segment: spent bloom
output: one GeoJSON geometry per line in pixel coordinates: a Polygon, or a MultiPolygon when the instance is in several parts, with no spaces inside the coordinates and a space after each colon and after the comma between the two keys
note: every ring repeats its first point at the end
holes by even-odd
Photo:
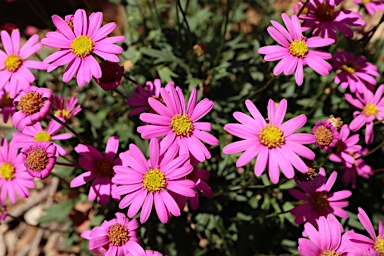
{"type": "Polygon", "coordinates": [[[348,206],[349,203],[345,199],[351,196],[351,191],[346,190],[329,193],[337,178],[337,173],[335,170],[326,181],[326,174],[324,168],[320,168],[319,175],[311,181],[307,182],[301,182],[295,181],[304,192],[294,189],[289,189],[288,192],[294,197],[305,202],[305,203],[295,207],[290,211],[295,217],[295,223],[300,224],[306,221],[315,225],[315,221],[321,216],[326,216],[329,214],[333,214],[342,218],[347,218],[348,216],[347,212],[341,208],[348,206]]]}
{"type": "Polygon", "coordinates": [[[339,134],[337,130],[329,120],[321,121],[321,120],[316,123],[316,124],[312,130],[312,134],[316,137],[315,145],[322,149],[326,150],[330,148],[335,146],[337,143],[339,138],[339,134]]]}
{"type": "Polygon", "coordinates": [[[366,88],[362,94],[357,93],[356,95],[357,99],[349,94],[345,94],[345,99],[356,108],[360,109],[360,111],[355,111],[353,114],[354,118],[350,124],[349,127],[352,132],[358,131],[366,123],[365,138],[365,143],[370,145],[373,141],[374,137],[374,129],[373,131],[374,121],[376,119],[380,121],[384,119],[384,100],[383,96],[384,90],[384,84],[380,85],[374,95],[372,91],[366,88]]]}
{"type": "Polygon", "coordinates": [[[20,131],[24,130],[25,126],[29,126],[41,121],[50,113],[50,109],[52,101],[52,93],[50,89],[44,88],[39,88],[34,86],[30,86],[30,87],[22,91],[13,101],[14,105],[18,105],[19,109],[12,117],[12,123],[14,127],[20,131]]]}
{"type": "Polygon", "coordinates": [[[116,63],[111,62],[107,61],[100,62],[100,66],[102,74],[101,78],[97,78],[95,79],[102,89],[106,91],[110,90],[114,90],[120,85],[122,76],[123,76],[124,68],[116,63]]]}
{"type": "Polygon", "coordinates": [[[337,40],[336,29],[346,36],[351,38],[353,35],[353,31],[347,26],[364,26],[365,24],[359,13],[353,11],[347,10],[336,10],[336,6],[342,2],[342,0],[310,0],[307,6],[308,12],[299,17],[304,21],[302,25],[302,32],[313,29],[313,35],[321,35],[322,37],[331,38],[337,40]]]}
{"type": "Polygon", "coordinates": [[[157,114],[149,113],[142,113],[139,120],[151,124],[141,126],[137,129],[143,139],[162,138],[161,144],[160,154],[162,154],[169,148],[173,147],[177,148],[181,154],[191,153],[198,161],[202,162],[206,159],[211,159],[210,152],[202,142],[206,143],[213,146],[218,145],[218,139],[205,131],[211,131],[211,123],[207,122],[197,122],[213,109],[214,102],[206,98],[196,104],[197,98],[197,89],[192,89],[187,106],[182,90],[178,87],[171,85],[168,89],[160,88],[160,94],[165,104],[153,98],[148,98],[148,103],[157,114]]]}
{"type": "Polygon", "coordinates": [[[339,168],[343,171],[343,181],[345,186],[347,186],[351,184],[352,188],[356,188],[356,179],[357,175],[366,179],[368,179],[373,173],[371,166],[369,166],[361,156],[362,156],[370,151],[366,148],[358,152],[351,154],[355,161],[350,168],[344,165],[339,168]]]}
{"type": "Polygon", "coordinates": [[[347,124],[344,124],[341,128],[339,134],[339,139],[335,147],[331,149],[334,151],[328,150],[333,153],[329,156],[329,160],[336,162],[343,162],[346,166],[347,167],[351,167],[355,162],[355,158],[351,155],[358,152],[363,148],[359,145],[356,144],[360,141],[360,136],[359,134],[355,134],[349,137],[350,133],[350,129],[349,129],[347,124]]]}
{"type": "Polygon", "coordinates": [[[3,221],[4,221],[8,215],[7,209],[6,205],[0,202],[0,225],[2,220],[3,221]]]}
{"type": "Polygon", "coordinates": [[[24,146],[21,151],[23,159],[23,162],[28,172],[32,177],[36,177],[40,179],[44,179],[48,177],[55,165],[56,161],[56,146],[51,142],[35,142],[35,143],[24,146]]]}
{"type": "Polygon", "coordinates": [[[137,248],[131,245],[139,243],[137,232],[139,225],[138,221],[136,219],[130,220],[122,213],[115,213],[116,218],[108,221],[104,220],[104,222],[99,226],[95,227],[91,230],[89,230],[82,232],[81,236],[89,241],[89,250],[93,251],[102,255],[128,255],[137,248]]]}
{"type": "Polygon", "coordinates": [[[79,99],[74,97],[66,98],[62,97],[59,95],[54,95],[52,103],[52,107],[54,110],[54,114],[55,116],[63,118],[65,120],[67,120],[71,118],[77,114],[82,110],[81,105],[77,104],[78,100],[79,99]]]}
{"type": "Polygon", "coordinates": [[[344,51],[336,51],[335,56],[331,61],[332,66],[337,72],[334,81],[335,83],[340,85],[343,89],[349,88],[352,93],[363,93],[367,89],[366,82],[370,85],[376,85],[376,81],[374,77],[380,77],[377,67],[371,63],[367,62],[365,57],[361,56],[357,58],[354,53],[347,52],[343,50],[344,51]]]}
{"type": "Polygon", "coordinates": [[[233,154],[245,151],[239,158],[236,163],[237,167],[244,166],[257,156],[254,171],[256,176],[260,176],[267,166],[270,179],[275,184],[279,181],[280,169],[286,177],[290,179],[294,177],[294,167],[304,174],[309,170],[305,163],[299,156],[312,160],[314,159],[315,155],[312,151],[302,144],[310,144],[315,142],[315,136],[311,134],[305,134],[303,133],[293,134],[299,129],[304,126],[307,120],[306,116],[302,114],[283,123],[283,120],[287,110],[287,100],[283,99],[277,105],[271,98],[268,103],[268,123],[263,117],[255,106],[250,100],[246,100],[245,104],[252,117],[240,112],[234,112],[233,116],[241,124],[226,124],[223,129],[230,133],[244,140],[231,143],[223,148],[224,154],[233,154]]]}
{"type": "Polygon", "coordinates": [[[326,217],[320,216],[316,223],[317,228],[312,224],[307,222],[304,226],[305,228],[305,233],[310,239],[303,238],[299,238],[299,242],[298,251],[302,256],[335,256],[340,255],[343,251],[342,243],[343,241],[341,234],[345,231],[341,224],[334,215],[330,214],[326,217]]]}
{"type": "Polygon", "coordinates": [[[38,35],[34,35],[28,39],[28,40],[20,50],[20,32],[17,28],[12,31],[11,37],[6,31],[1,31],[1,39],[5,52],[0,49],[0,89],[4,87],[10,94],[10,98],[15,98],[20,91],[28,88],[35,79],[35,77],[29,69],[45,70],[48,66],[41,62],[33,60],[25,60],[28,58],[39,50],[43,46],[39,43],[37,43],[39,38],[38,35]]]}
{"type": "Polygon", "coordinates": [[[44,60],[45,63],[51,63],[46,70],[50,72],[57,67],[69,63],[63,75],[63,82],[69,82],[77,74],[77,82],[80,87],[91,81],[92,77],[98,78],[102,78],[102,72],[99,64],[96,60],[93,54],[98,56],[105,60],[112,62],[119,62],[119,58],[115,55],[122,53],[123,49],[119,46],[115,45],[115,43],[124,41],[126,37],[122,36],[105,37],[115,29],[116,25],[114,22],[101,26],[103,19],[103,14],[100,12],[92,13],[88,18],[84,10],[78,9],[74,15],[72,23],[67,22],[57,15],[52,15],[52,20],[58,31],[47,33],[47,37],[41,40],[42,44],[55,48],[61,48],[58,52],[53,53],[44,60]],[[70,24],[73,24],[73,30],[70,25],[70,24]]]}
{"type": "Polygon", "coordinates": [[[354,3],[357,4],[362,4],[370,15],[374,15],[375,13],[379,11],[384,10],[384,1],[382,0],[354,0],[354,3]]]}
{"type": "Polygon", "coordinates": [[[169,192],[170,191],[183,196],[189,197],[193,197],[196,193],[194,189],[195,183],[190,180],[184,178],[191,173],[193,168],[189,161],[189,154],[184,154],[174,158],[177,152],[174,148],[167,151],[162,157],[160,154],[160,146],[157,139],[151,139],[149,147],[150,160],[146,159],[138,147],[131,143],[128,151],[120,154],[122,161],[125,166],[114,166],[115,174],[111,181],[120,186],[113,192],[118,195],[128,194],[120,201],[119,207],[122,208],[129,206],[128,213],[128,217],[134,217],[142,207],[140,218],[140,222],[143,223],[147,220],[152,210],[153,203],[155,206],[156,212],[161,222],[165,223],[169,221],[170,215],[178,216],[181,214],[180,209],[174,199],[169,192]]]}
{"type": "Polygon", "coordinates": [[[368,233],[369,237],[360,234],[354,233],[349,235],[349,239],[353,247],[353,245],[364,248],[378,255],[384,255],[384,226],[382,220],[379,220],[379,224],[377,236],[371,221],[366,213],[363,209],[359,207],[358,210],[359,212],[357,216],[361,223],[368,233]]]}
{"type": "Polygon", "coordinates": [[[26,171],[26,168],[23,163],[22,155],[18,153],[18,148],[14,146],[12,142],[8,144],[7,140],[3,138],[0,145],[0,186],[1,196],[0,198],[2,202],[6,202],[7,196],[13,204],[16,203],[16,193],[22,198],[27,198],[30,194],[28,188],[34,188],[35,186],[33,181],[33,177],[26,171]]]}
{"type": "Polygon", "coordinates": [[[299,86],[303,84],[304,75],[303,66],[308,65],[318,73],[324,76],[327,76],[332,68],[332,66],[324,60],[333,58],[331,54],[323,51],[315,50],[310,50],[309,47],[321,47],[328,46],[334,43],[333,39],[318,37],[305,38],[302,34],[300,21],[295,14],[290,19],[287,14],[283,13],[282,16],[286,28],[274,20],[271,20],[272,25],[267,30],[272,38],[281,45],[266,46],[259,48],[258,53],[265,54],[264,60],[269,61],[273,61],[280,60],[273,70],[273,75],[278,75],[284,72],[284,75],[289,75],[295,71],[295,78],[296,82],[299,86]]]}
{"type": "Polygon", "coordinates": [[[6,123],[8,122],[10,116],[11,116],[16,112],[16,108],[13,104],[13,100],[10,96],[10,93],[5,90],[1,89],[0,90],[0,114],[4,115],[3,116],[3,122],[6,123]]]}
{"type": "MultiPolygon", "coordinates": [[[[155,79],[154,82],[150,81],[147,81],[146,84],[145,89],[144,87],[140,85],[136,85],[137,91],[139,92],[132,92],[130,97],[126,100],[126,105],[134,107],[138,107],[137,108],[131,111],[129,115],[130,116],[131,116],[144,112],[150,112],[154,113],[153,109],[151,107],[148,102],[148,98],[152,98],[156,99],[161,102],[164,103],[164,102],[160,95],[161,81],[160,79],[155,79]]],[[[170,86],[174,86],[174,82],[171,81],[166,84],[165,88],[168,88],[170,86]]]]}
{"type": "MultiPolygon", "coordinates": [[[[43,129],[40,123],[37,123],[31,126],[26,126],[22,132],[15,132],[13,135],[13,141],[16,147],[21,148],[30,144],[37,142],[49,142],[53,140],[66,140],[72,137],[72,134],[68,133],[57,134],[63,126],[54,120],[51,120],[48,124],[46,130],[43,129]]],[[[56,147],[56,158],[60,155],[62,156],[66,155],[66,151],[59,144],[52,142],[56,147]]]]}
{"type": "Polygon", "coordinates": [[[93,181],[90,187],[88,198],[90,202],[96,200],[101,205],[107,204],[111,196],[117,201],[121,198],[112,193],[112,189],[116,187],[116,185],[112,183],[112,177],[114,173],[113,167],[122,163],[119,157],[115,159],[119,144],[118,136],[112,136],[108,139],[104,156],[97,149],[90,145],[79,144],[79,145],[75,147],[75,151],[80,154],[79,163],[80,166],[87,171],[72,180],[69,186],[72,188],[81,186],[88,182],[93,181]]]}

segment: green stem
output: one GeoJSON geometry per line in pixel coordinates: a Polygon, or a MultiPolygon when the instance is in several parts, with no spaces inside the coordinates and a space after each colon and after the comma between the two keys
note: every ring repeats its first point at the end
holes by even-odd
{"type": "Polygon", "coordinates": [[[275,81],[276,77],[277,76],[271,76],[270,78],[264,86],[255,91],[251,94],[246,97],[249,98],[253,98],[255,96],[259,93],[265,90],[266,89],[275,81]]]}
{"type": "Polygon", "coordinates": [[[83,144],[88,145],[90,144],[79,134],[67,124],[62,121],[52,114],[50,112],[49,116],[54,120],[59,123],[67,129],[83,142],[83,144]]]}
{"type": "Polygon", "coordinates": [[[130,77],[128,77],[130,76],[126,73],[123,74],[124,78],[125,78],[129,81],[135,84],[136,85],[140,84],[139,83],[130,77]]]}
{"type": "Polygon", "coordinates": [[[189,45],[190,47],[192,43],[191,38],[191,33],[190,29],[186,16],[186,14],[183,9],[181,5],[181,4],[180,0],[177,1],[178,7],[180,10],[182,14],[184,23],[186,24],[187,30],[188,42],[189,40],[189,45]]]}
{"type": "Polygon", "coordinates": [[[57,162],[54,164],[68,167],[77,167],[80,165],[68,163],[59,162],[57,162]]]}
{"type": "Polygon", "coordinates": [[[362,156],[360,157],[363,158],[373,153],[378,150],[384,146],[384,141],[381,143],[373,149],[368,152],[362,156]]]}

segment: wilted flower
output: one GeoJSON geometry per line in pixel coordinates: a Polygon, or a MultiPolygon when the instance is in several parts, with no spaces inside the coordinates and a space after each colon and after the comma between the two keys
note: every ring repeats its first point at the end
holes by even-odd
{"type": "Polygon", "coordinates": [[[16,108],[13,104],[13,100],[10,96],[10,93],[6,92],[8,91],[2,90],[0,88],[0,110],[1,108],[0,114],[4,115],[3,116],[3,122],[6,123],[8,122],[10,116],[11,116],[16,112],[16,108]]]}
{"type": "Polygon", "coordinates": [[[114,90],[120,85],[122,76],[123,76],[124,68],[116,63],[111,62],[107,61],[100,62],[100,66],[102,74],[101,78],[97,78],[95,79],[102,89],[106,91],[110,90],[114,90]]]}

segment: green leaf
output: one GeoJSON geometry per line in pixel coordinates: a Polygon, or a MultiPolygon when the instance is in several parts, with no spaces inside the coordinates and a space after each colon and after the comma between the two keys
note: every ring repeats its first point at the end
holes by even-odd
{"type": "Polygon", "coordinates": [[[74,207],[77,201],[77,199],[71,199],[73,200],[69,200],[63,201],[46,209],[45,208],[46,213],[47,214],[38,219],[40,223],[50,222],[51,221],[55,221],[59,223],[63,223],[69,215],[74,207]]]}

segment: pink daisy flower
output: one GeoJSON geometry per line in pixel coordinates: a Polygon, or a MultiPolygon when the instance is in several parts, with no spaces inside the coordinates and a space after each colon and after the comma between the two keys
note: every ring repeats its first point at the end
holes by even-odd
{"type": "Polygon", "coordinates": [[[182,90],[172,85],[167,88],[170,90],[161,87],[160,93],[165,105],[153,98],[148,98],[148,103],[157,114],[149,113],[142,113],[139,120],[151,124],[138,127],[138,131],[143,139],[161,138],[165,136],[160,143],[161,147],[160,154],[163,154],[169,147],[177,147],[180,154],[184,154],[191,153],[198,161],[202,162],[206,159],[211,159],[210,153],[202,141],[210,145],[214,146],[218,145],[218,140],[212,135],[204,131],[211,131],[211,124],[207,122],[197,122],[212,110],[214,105],[213,101],[205,98],[196,105],[197,97],[197,89],[192,89],[187,106],[182,90]]]}
{"type": "Polygon", "coordinates": [[[334,170],[326,182],[326,174],[324,168],[320,168],[319,175],[310,182],[301,182],[295,181],[304,192],[294,189],[289,189],[288,192],[294,197],[305,202],[305,203],[295,207],[290,211],[295,217],[295,223],[300,224],[306,221],[315,225],[316,220],[321,216],[326,216],[329,214],[333,214],[342,218],[348,218],[348,215],[346,211],[342,209],[350,204],[345,199],[351,196],[351,191],[345,190],[335,192],[328,194],[335,182],[337,177],[337,172],[334,170]]]}
{"type": "Polygon", "coordinates": [[[275,184],[279,181],[280,169],[286,177],[290,179],[294,177],[294,167],[304,174],[309,170],[305,163],[299,156],[312,160],[314,159],[315,155],[312,151],[302,144],[310,144],[315,142],[315,137],[311,134],[303,134],[305,133],[294,134],[297,130],[304,126],[307,120],[306,116],[302,114],[283,123],[283,120],[287,110],[287,101],[284,99],[279,102],[277,107],[275,102],[270,99],[268,103],[268,124],[255,106],[250,100],[246,100],[245,104],[252,117],[240,112],[234,112],[233,116],[241,124],[226,124],[223,129],[231,134],[243,139],[243,140],[231,143],[223,148],[224,154],[233,154],[245,151],[239,158],[236,163],[236,167],[244,166],[257,156],[254,171],[256,176],[261,176],[267,166],[271,181],[275,184]]]}
{"type": "Polygon", "coordinates": [[[336,51],[335,56],[332,60],[331,63],[333,67],[337,72],[334,81],[336,84],[340,84],[343,89],[349,87],[351,92],[355,93],[356,92],[363,93],[367,88],[365,83],[372,85],[376,85],[376,81],[374,77],[380,77],[379,73],[377,72],[378,68],[371,63],[367,62],[365,57],[361,56],[357,58],[354,53],[343,51],[336,51]]]}
{"type": "Polygon", "coordinates": [[[363,94],[356,93],[357,99],[349,94],[345,94],[345,99],[356,108],[360,109],[362,110],[353,112],[354,118],[350,124],[349,127],[352,132],[358,131],[366,123],[365,138],[365,143],[370,145],[373,141],[374,137],[374,133],[373,129],[374,123],[373,121],[376,119],[380,121],[384,119],[384,100],[383,96],[384,90],[384,84],[377,89],[374,95],[372,91],[365,89],[363,94]]]}
{"type": "Polygon", "coordinates": [[[355,233],[349,235],[349,240],[354,244],[359,247],[365,248],[371,251],[377,255],[384,255],[384,226],[382,220],[379,220],[379,224],[377,236],[376,234],[373,225],[365,211],[359,207],[358,209],[359,213],[357,215],[361,223],[368,233],[370,237],[363,235],[355,233]]]}
{"type": "Polygon", "coordinates": [[[156,211],[159,218],[162,223],[168,222],[171,214],[178,217],[181,213],[177,204],[168,191],[188,197],[193,197],[196,193],[194,189],[196,183],[184,177],[191,173],[193,168],[189,161],[189,154],[181,155],[175,158],[175,150],[167,151],[164,156],[160,156],[160,147],[159,142],[155,139],[151,139],[149,147],[150,160],[146,159],[138,147],[131,143],[128,151],[120,154],[121,159],[126,166],[115,166],[114,168],[116,175],[111,179],[115,184],[120,185],[115,189],[114,193],[118,195],[128,194],[120,201],[119,207],[124,208],[129,206],[128,213],[128,217],[132,217],[136,215],[141,207],[140,222],[143,223],[147,220],[152,210],[153,203],[155,205],[156,211]]]}
{"type": "Polygon", "coordinates": [[[287,14],[283,13],[282,18],[287,29],[277,22],[271,19],[272,26],[267,29],[271,37],[282,46],[275,45],[271,46],[267,46],[259,48],[258,53],[265,54],[264,60],[271,61],[281,60],[276,66],[273,71],[273,75],[280,75],[283,71],[285,76],[295,72],[295,78],[296,82],[299,86],[303,84],[304,75],[303,66],[308,65],[318,73],[324,76],[327,76],[332,67],[326,60],[332,58],[332,54],[322,51],[307,49],[310,47],[322,47],[332,45],[335,40],[327,38],[315,37],[307,39],[302,35],[300,22],[296,15],[292,15],[291,19],[287,14]]]}
{"type": "Polygon", "coordinates": [[[114,43],[125,41],[125,36],[105,37],[115,29],[116,25],[114,22],[107,24],[100,28],[104,15],[100,12],[92,13],[88,19],[84,10],[78,9],[75,13],[73,19],[73,31],[69,24],[60,17],[56,15],[52,15],[52,20],[59,31],[49,32],[46,38],[42,39],[42,44],[56,48],[61,48],[58,52],[53,53],[44,60],[45,63],[51,63],[46,70],[50,72],[59,66],[69,63],[63,75],[63,82],[69,82],[77,74],[77,82],[80,87],[91,81],[92,77],[101,78],[102,74],[100,66],[92,54],[94,54],[110,62],[119,62],[119,58],[115,55],[122,53],[123,49],[114,43]]]}
{"type": "Polygon", "coordinates": [[[315,145],[324,150],[334,147],[337,143],[339,139],[339,134],[337,130],[329,120],[324,120],[326,121],[318,121],[312,130],[312,134],[316,137],[315,145]]]}
{"type": "Polygon", "coordinates": [[[56,146],[51,142],[36,142],[26,146],[22,148],[21,152],[22,154],[23,162],[28,172],[32,177],[36,177],[40,179],[44,179],[49,176],[56,162],[56,146]]]}
{"type": "Polygon", "coordinates": [[[354,0],[354,3],[357,4],[362,4],[365,8],[367,12],[371,15],[373,15],[377,12],[383,10],[384,10],[384,1],[382,0],[354,0]]]}
{"type": "Polygon", "coordinates": [[[89,201],[93,201],[97,198],[97,202],[101,205],[107,204],[111,196],[114,200],[118,200],[121,198],[112,193],[112,190],[117,186],[112,183],[112,176],[114,176],[114,171],[113,169],[115,165],[120,165],[121,163],[120,157],[115,159],[119,144],[118,136],[112,136],[108,139],[106,147],[105,156],[91,145],[86,145],[80,144],[75,147],[75,151],[80,154],[79,163],[80,166],[87,171],[72,180],[69,186],[72,188],[81,186],[93,180],[88,197],[89,201]]]}
{"type": "MultiPolygon", "coordinates": [[[[160,95],[161,84],[161,80],[159,79],[155,79],[154,82],[150,81],[146,81],[146,87],[144,88],[140,85],[136,85],[138,92],[132,92],[130,97],[126,100],[126,105],[134,107],[138,107],[137,108],[131,111],[129,115],[130,116],[131,116],[144,112],[149,112],[154,113],[154,112],[151,106],[149,104],[147,99],[152,98],[156,99],[162,103],[164,103],[164,102],[160,95]]],[[[174,86],[174,81],[173,83],[172,81],[167,83],[165,87],[166,89],[170,86],[174,86]]]]}
{"type": "Polygon", "coordinates": [[[14,127],[20,131],[24,131],[25,126],[30,126],[36,123],[41,121],[50,113],[50,109],[52,101],[52,93],[49,89],[43,88],[39,88],[34,86],[30,86],[30,87],[22,91],[13,101],[14,105],[18,105],[20,108],[12,117],[12,123],[14,127]]]}
{"type": "Polygon", "coordinates": [[[90,230],[82,232],[81,236],[89,241],[89,250],[93,251],[102,255],[119,255],[117,256],[129,255],[133,251],[138,249],[133,245],[139,243],[137,232],[139,225],[138,221],[136,219],[130,220],[122,213],[115,213],[116,218],[108,221],[105,220],[101,225],[90,230]]]}
{"type": "Polygon", "coordinates": [[[30,194],[28,188],[34,188],[35,186],[33,181],[33,177],[28,174],[25,167],[23,163],[22,155],[18,153],[18,149],[14,146],[12,142],[8,144],[7,140],[3,138],[0,145],[0,179],[1,201],[5,202],[8,197],[13,204],[17,203],[16,202],[16,193],[22,198],[27,198],[30,194]]]}
{"type": "Polygon", "coordinates": [[[129,252],[128,256],[162,256],[162,254],[156,251],[150,250],[144,250],[138,243],[134,243],[132,242],[129,249],[130,253],[129,252]]]}
{"type": "Polygon", "coordinates": [[[11,116],[16,112],[16,108],[13,104],[13,100],[14,99],[10,98],[10,93],[7,92],[7,91],[0,89],[0,114],[4,115],[3,116],[3,122],[6,123],[8,122],[10,116],[11,116]]]}
{"type": "MultiPolygon", "coordinates": [[[[40,123],[37,123],[31,126],[25,127],[22,133],[16,131],[13,135],[13,141],[16,147],[21,148],[33,143],[38,142],[49,142],[52,140],[66,140],[72,137],[72,134],[68,133],[57,134],[63,126],[54,120],[51,120],[48,125],[46,130],[43,129],[40,123]]],[[[56,157],[66,155],[66,151],[58,144],[53,142],[56,147],[56,157]]]]}
{"type": "Polygon", "coordinates": [[[111,62],[107,61],[104,61],[99,64],[101,69],[102,74],[101,78],[97,78],[95,79],[102,89],[106,91],[110,90],[114,90],[120,85],[122,76],[123,76],[124,68],[116,63],[111,62]]]}
{"type": "Polygon", "coordinates": [[[322,37],[331,38],[337,41],[336,29],[349,38],[353,37],[353,31],[347,26],[364,26],[365,24],[359,13],[349,10],[345,10],[337,11],[335,7],[343,1],[341,0],[311,0],[307,6],[308,12],[305,14],[303,14],[299,17],[304,21],[302,25],[302,32],[306,31],[313,28],[313,35],[321,35],[322,37]]]}
{"type": "MultiPolygon", "coordinates": [[[[207,197],[211,197],[213,194],[213,192],[209,185],[205,182],[209,180],[210,172],[204,169],[198,168],[193,170],[191,174],[187,176],[187,180],[188,179],[192,180],[195,184],[194,191],[195,189],[196,193],[193,197],[189,197],[189,202],[192,210],[197,210],[199,205],[199,196],[198,191],[207,197]]],[[[169,192],[175,199],[181,210],[185,207],[187,197],[173,193],[169,192]]]]}
{"type": "Polygon", "coordinates": [[[341,255],[343,251],[342,244],[343,240],[341,234],[345,231],[341,224],[334,215],[330,214],[327,217],[321,216],[319,218],[316,222],[317,226],[310,223],[305,223],[304,227],[305,229],[305,233],[310,239],[303,238],[299,238],[298,252],[303,256],[339,255],[341,255]]]}
{"type": "Polygon", "coordinates": [[[339,140],[336,145],[333,149],[333,151],[329,157],[329,160],[336,162],[341,162],[345,163],[346,167],[352,167],[355,161],[354,157],[351,154],[356,153],[362,150],[361,146],[356,144],[359,142],[360,138],[359,134],[351,135],[353,136],[349,137],[350,133],[350,130],[346,124],[341,127],[339,135],[339,140]]]}
{"type": "Polygon", "coordinates": [[[14,29],[11,36],[5,31],[1,31],[1,39],[5,52],[0,49],[0,89],[4,87],[10,94],[10,98],[15,98],[20,91],[28,88],[35,78],[31,71],[29,69],[45,70],[48,66],[40,61],[30,60],[25,60],[28,58],[39,50],[43,46],[39,43],[37,43],[39,38],[38,35],[32,35],[20,50],[20,33],[18,29],[14,29]]]}
{"type": "Polygon", "coordinates": [[[71,118],[76,115],[82,110],[81,105],[76,105],[78,101],[78,98],[73,97],[67,98],[62,97],[59,95],[54,95],[52,103],[52,108],[53,108],[55,112],[54,113],[55,116],[63,118],[65,120],[67,120],[71,118]]]}
{"type": "Polygon", "coordinates": [[[373,175],[372,168],[366,163],[364,159],[360,158],[360,157],[365,154],[370,150],[366,149],[364,149],[360,151],[352,154],[352,156],[355,160],[355,161],[352,166],[352,167],[341,166],[340,169],[343,170],[343,181],[345,186],[351,185],[354,190],[356,187],[356,177],[357,175],[367,179],[372,175],[373,175]]]}

